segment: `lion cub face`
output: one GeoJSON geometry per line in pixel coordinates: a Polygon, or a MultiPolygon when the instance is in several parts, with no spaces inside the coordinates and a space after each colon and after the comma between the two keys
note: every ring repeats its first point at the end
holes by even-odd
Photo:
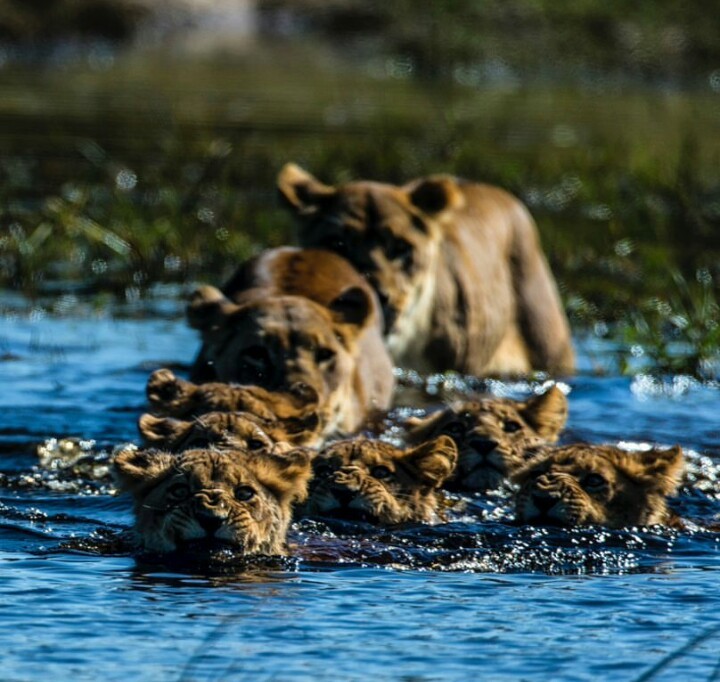
{"type": "Polygon", "coordinates": [[[566,526],[597,524],[613,528],[664,523],[670,519],[665,497],[674,493],[678,487],[684,464],[682,450],[678,447],[667,450],[653,450],[642,452],[627,452],[612,446],[573,445],[554,449],[537,456],[516,473],[514,479],[520,486],[516,501],[517,520],[527,523],[547,523],[566,526]]]}
{"type": "Polygon", "coordinates": [[[374,182],[354,182],[336,187],[327,186],[294,164],[287,164],[278,175],[278,186],[283,197],[299,219],[299,240],[303,246],[328,249],[345,257],[368,279],[377,292],[383,308],[386,335],[392,352],[395,336],[401,336],[404,343],[411,343],[414,324],[429,315],[433,304],[435,268],[439,258],[442,227],[435,218],[437,214],[464,200],[453,184],[442,179],[428,179],[400,187],[374,182]]]}
{"type": "Polygon", "coordinates": [[[383,524],[394,524],[413,521],[431,521],[436,514],[438,503],[435,493],[451,474],[457,461],[457,449],[450,438],[442,436],[436,439],[406,450],[402,450],[382,441],[359,439],[335,443],[321,452],[314,462],[314,474],[308,501],[303,510],[306,515],[322,515],[361,520],[383,524]]]}
{"type": "Polygon", "coordinates": [[[459,402],[425,418],[408,420],[408,442],[414,443],[443,434],[452,437],[458,447],[459,459],[457,468],[452,480],[452,486],[469,491],[483,491],[497,488],[509,479],[527,460],[538,446],[556,442],[566,422],[568,409],[566,396],[556,385],[544,393],[524,401],[496,398],[459,402]]]}
{"type": "Polygon", "coordinates": [[[245,554],[281,554],[285,552],[285,540],[294,502],[305,499],[307,483],[311,475],[310,455],[299,449],[284,455],[243,451],[188,450],[177,456],[162,452],[127,449],[119,453],[115,461],[115,469],[122,489],[132,493],[135,501],[136,529],[146,550],[158,552],[168,552],[182,549],[189,541],[207,540],[233,545],[245,554]]]}
{"type": "Polygon", "coordinates": [[[212,365],[219,381],[258,386],[269,391],[286,392],[298,385],[310,387],[317,397],[317,413],[325,433],[356,428],[359,417],[358,397],[354,385],[358,362],[355,335],[361,328],[324,307],[300,296],[278,296],[254,300],[240,305],[232,303],[215,288],[205,286],[196,292],[188,312],[191,324],[202,331],[206,356],[212,365]]]}

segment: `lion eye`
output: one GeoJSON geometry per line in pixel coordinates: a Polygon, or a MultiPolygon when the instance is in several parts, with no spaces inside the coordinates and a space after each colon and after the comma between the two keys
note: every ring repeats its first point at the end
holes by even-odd
{"type": "Polygon", "coordinates": [[[588,473],[582,481],[583,488],[587,488],[598,489],[605,486],[607,484],[607,480],[600,474],[596,473],[588,473]]]}
{"type": "Polygon", "coordinates": [[[387,467],[380,465],[372,468],[370,472],[373,477],[379,480],[389,479],[392,475],[392,471],[387,467]]]}
{"type": "Polygon", "coordinates": [[[466,428],[464,423],[460,421],[455,421],[448,424],[443,428],[443,432],[451,437],[456,438],[462,437],[464,435],[466,428]]]}
{"type": "Polygon", "coordinates": [[[183,483],[176,483],[168,488],[167,493],[168,497],[169,497],[176,501],[181,501],[188,498],[190,494],[190,490],[187,484],[183,483]]]}
{"type": "Polygon", "coordinates": [[[234,491],[235,499],[242,502],[248,501],[255,496],[255,491],[252,487],[248,486],[237,486],[234,491]]]}
{"type": "Polygon", "coordinates": [[[251,438],[247,440],[247,445],[248,449],[253,450],[258,450],[263,448],[267,445],[264,441],[257,438],[251,438]]]}
{"type": "Polygon", "coordinates": [[[386,250],[386,254],[389,259],[393,261],[401,261],[403,266],[404,267],[409,268],[413,262],[413,246],[405,240],[401,239],[394,239],[388,246],[386,250]]]}
{"type": "Polygon", "coordinates": [[[513,420],[508,420],[503,423],[503,430],[507,433],[514,433],[522,429],[522,425],[518,422],[513,420]]]}
{"type": "Polygon", "coordinates": [[[314,471],[315,476],[319,478],[326,478],[332,474],[334,470],[332,466],[328,464],[319,464],[315,466],[314,471]]]}
{"type": "Polygon", "coordinates": [[[321,347],[316,350],[315,355],[316,362],[321,363],[327,362],[334,358],[336,354],[334,350],[325,347],[321,347]]]}

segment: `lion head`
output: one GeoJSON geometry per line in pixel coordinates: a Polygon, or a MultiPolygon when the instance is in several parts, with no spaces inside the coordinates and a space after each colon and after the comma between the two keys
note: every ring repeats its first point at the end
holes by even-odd
{"type": "Polygon", "coordinates": [[[545,392],[524,401],[496,398],[458,402],[425,418],[411,418],[407,423],[408,428],[407,441],[413,444],[444,434],[452,437],[458,447],[459,459],[450,487],[472,491],[482,491],[498,488],[534,454],[538,446],[556,442],[567,420],[568,408],[566,396],[556,384],[545,392]]]}
{"type": "Polygon", "coordinates": [[[462,196],[448,179],[438,177],[412,183],[404,187],[366,181],[351,182],[337,187],[325,185],[295,164],[285,164],[278,177],[278,186],[282,196],[299,219],[299,240],[303,246],[328,249],[345,257],[366,277],[378,294],[383,310],[386,336],[394,356],[395,335],[404,335],[411,325],[407,318],[416,314],[418,307],[430,312],[433,295],[436,263],[440,256],[442,225],[434,218],[450,205],[463,203],[462,196]]]}
{"type": "Polygon", "coordinates": [[[262,450],[280,452],[299,445],[312,445],[316,438],[316,434],[298,424],[289,426],[279,421],[268,422],[248,413],[236,412],[210,412],[189,421],[146,414],[141,416],[138,423],[139,430],[146,443],[150,446],[175,452],[212,446],[258,451],[262,450]]]}
{"type": "Polygon", "coordinates": [[[149,378],[146,388],[146,393],[153,412],[163,416],[182,418],[192,417],[214,411],[227,412],[246,412],[266,421],[299,419],[311,423],[316,416],[314,410],[318,401],[318,395],[312,388],[302,383],[292,384],[284,391],[269,391],[258,385],[240,385],[215,382],[196,384],[179,378],[170,369],[160,369],[153,372],[149,378]]]}
{"type": "Polygon", "coordinates": [[[516,500],[516,513],[518,520],[527,523],[546,523],[567,526],[595,524],[616,528],[630,526],[660,524],[672,519],[665,500],[678,488],[684,465],[683,451],[678,446],[670,449],[630,452],[611,446],[578,444],[551,449],[535,457],[514,475],[513,479],[520,487],[516,500]]]}
{"type": "Polygon", "coordinates": [[[182,550],[183,546],[194,541],[209,541],[228,544],[247,554],[283,554],[294,502],[305,499],[311,471],[311,455],[302,449],[280,455],[265,452],[195,449],[175,455],[164,452],[127,449],[117,455],[114,465],[121,489],[132,493],[135,505],[136,530],[145,549],[154,552],[167,552],[182,550]]]}
{"type": "Polygon", "coordinates": [[[439,503],[435,493],[453,472],[457,459],[457,450],[451,438],[443,436],[406,450],[378,440],[358,439],[338,442],[321,451],[314,462],[314,476],[311,484],[309,498],[302,511],[306,514],[363,520],[383,524],[394,524],[413,521],[431,521],[436,514],[439,503]]]}
{"type": "MultiPolygon", "coordinates": [[[[202,331],[204,345],[204,357],[211,363],[219,381],[258,386],[272,392],[287,392],[297,385],[308,387],[317,395],[317,413],[323,434],[354,431],[359,426],[373,407],[383,408],[390,395],[383,396],[383,404],[373,405],[374,395],[363,379],[363,364],[366,360],[360,355],[356,334],[361,330],[362,322],[356,318],[357,307],[346,317],[344,304],[339,303],[337,308],[327,308],[301,296],[278,296],[251,300],[242,304],[232,303],[215,288],[206,286],[196,291],[188,313],[191,324],[202,331]]],[[[388,363],[389,384],[393,385],[391,371],[388,363]]]]}

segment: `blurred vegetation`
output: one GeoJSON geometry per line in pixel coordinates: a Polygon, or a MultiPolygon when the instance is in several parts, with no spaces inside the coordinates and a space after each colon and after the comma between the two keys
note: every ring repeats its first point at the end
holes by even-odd
{"type": "Polygon", "coordinates": [[[293,242],[293,223],[276,201],[274,181],[281,164],[293,159],[330,183],[364,176],[397,183],[438,170],[499,184],[518,194],[533,210],[575,328],[620,340],[629,361],[641,355],[658,369],[716,375],[720,258],[720,41],[693,2],[626,6],[596,1],[438,2],[262,1],[264,34],[244,49],[201,56],[172,49],[138,47],[130,51],[89,50],[82,62],[34,67],[10,60],[0,70],[0,285],[33,296],[71,292],[113,292],[125,298],[141,296],[147,286],[156,282],[222,281],[237,262],[264,247],[293,242]],[[636,39],[632,50],[620,39],[629,31],[636,39]]]}

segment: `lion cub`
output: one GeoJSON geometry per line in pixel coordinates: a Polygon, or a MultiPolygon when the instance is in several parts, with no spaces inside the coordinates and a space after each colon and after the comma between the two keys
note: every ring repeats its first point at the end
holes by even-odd
{"type": "Polygon", "coordinates": [[[209,540],[230,545],[248,555],[256,554],[273,555],[286,553],[286,537],[294,503],[305,499],[311,472],[311,454],[303,450],[295,450],[284,455],[243,451],[216,451],[204,449],[189,450],[177,455],[162,452],[127,449],[117,455],[114,466],[122,490],[131,492],[135,502],[136,530],[145,549],[154,552],[170,552],[183,549],[189,542],[209,540]]]}
{"type": "Polygon", "coordinates": [[[681,448],[635,452],[628,452],[613,446],[577,444],[558,448],[552,448],[533,459],[514,475],[514,481],[520,485],[516,500],[516,514],[519,521],[526,523],[546,523],[567,526],[594,524],[615,528],[630,526],[673,523],[676,519],[666,505],[666,497],[673,494],[679,485],[684,465],[684,457],[681,448]]]}
{"type": "Polygon", "coordinates": [[[444,434],[451,437],[457,445],[459,456],[457,468],[446,488],[480,492],[498,488],[524,464],[538,446],[556,442],[567,421],[568,405],[566,396],[558,386],[554,385],[545,392],[524,401],[496,398],[458,402],[425,418],[411,418],[408,422],[407,442],[413,444],[444,434]]]}
{"type": "Polygon", "coordinates": [[[542,250],[536,225],[525,206],[516,198],[499,188],[442,175],[421,178],[402,186],[360,180],[337,186],[327,186],[291,162],[283,167],[278,177],[279,191],[299,221],[298,237],[302,246],[329,249],[347,258],[374,286],[383,307],[386,340],[396,363],[425,373],[452,370],[470,374],[521,373],[536,369],[565,373],[575,368],[569,325],[551,272],[542,250]]]}
{"type": "Polygon", "coordinates": [[[191,421],[187,421],[147,414],[140,416],[138,424],[139,430],[146,443],[150,446],[175,452],[196,448],[214,447],[281,452],[292,449],[293,445],[306,445],[306,432],[292,433],[279,422],[266,422],[248,413],[238,412],[211,412],[200,416],[191,421]]]}
{"type": "Polygon", "coordinates": [[[305,515],[329,516],[382,524],[396,524],[406,522],[428,522],[436,519],[438,510],[437,491],[452,473],[457,461],[457,450],[453,441],[445,435],[405,450],[381,441],[361,439],[341,441],[326,447],[316,458],[313,465],[314,477],[310,485],[309,498],[300,511],[305,515]]]}

